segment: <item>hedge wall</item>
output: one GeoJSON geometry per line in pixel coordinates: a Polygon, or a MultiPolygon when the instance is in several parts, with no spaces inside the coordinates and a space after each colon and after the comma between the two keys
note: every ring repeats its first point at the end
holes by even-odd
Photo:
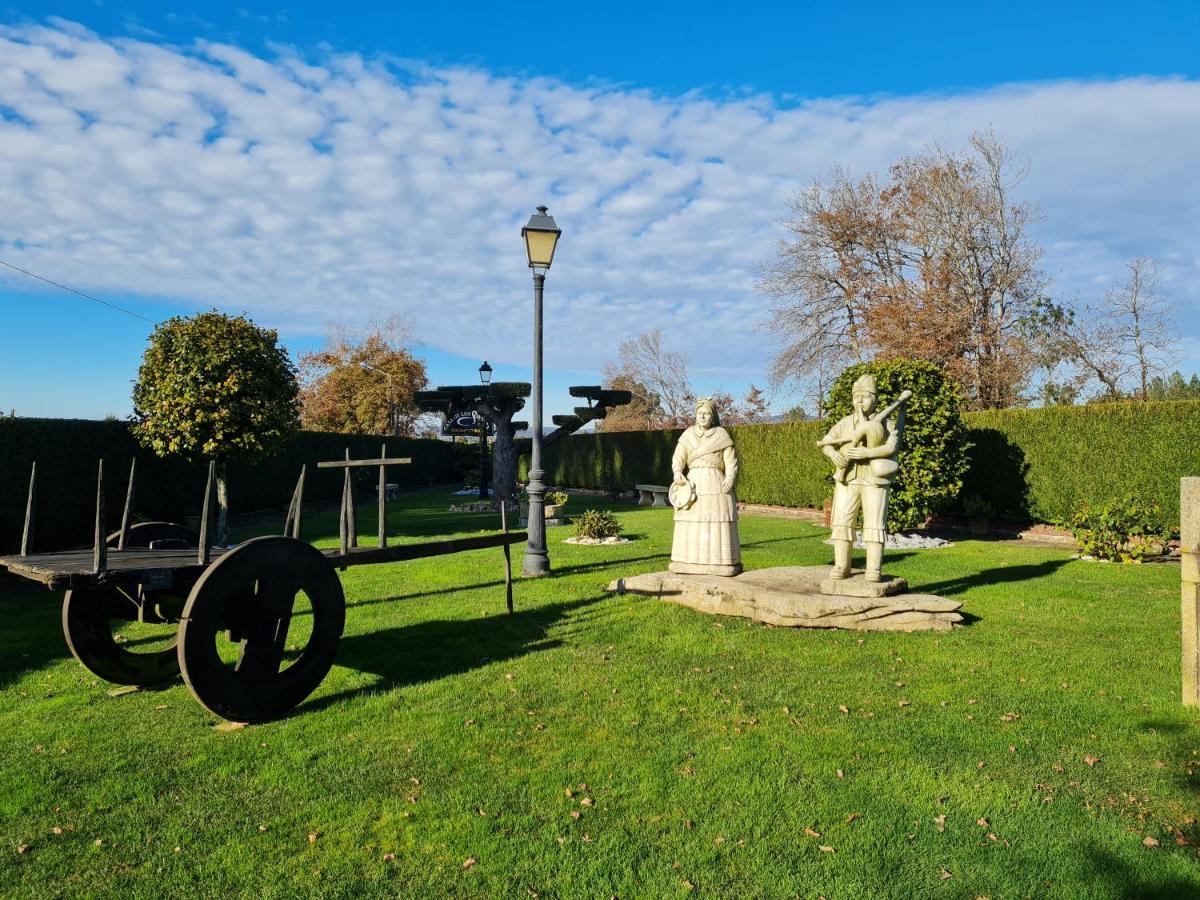
{"type": "MultiPolygon", "coordinates": [[[[202,465],[160,459],[136,444],[125,422],[0,417],[0,551],[11,552],[19,546],[31,460],[38,461],[38,496],[35,538],[37,548],[50,549],[91,543],[95,500],[96,460],[105,458],[106,502],[109,529],[114,531],[119,525],[131,458],[137,455],[138,471],[135,510],[141,517],[177,521],[197,514],[201,505],[206,468],[202,465]]],[[[332,499],[340,496],[341,472],[315,469],[315,461],[341,458],[347,446],[356,457],[376,457],[385,439],[302,431],[277,456],[257,464],[233,463],[229,464],[230,504],[233,512],[286,507],[302,464],[309,464],[305,499],[332,499]]],[[[392,438],[386,439],[389,455],[413,457],[413,464],[389,469],[389,480],[407,487],[458,480],[457,449],[445,441],[392,438]]]]}
{"type": "MultiPolygon", "coordinates": [[[[1167,401],[966,413],[973,448],[968,455],[970,463],[956,508],[950,512],[1010,519],[1063,522],[1086,501],[1096,505],[1132,492],[1158,502],[1172,523],[1179,522],[1179,478],[1200,473],[1200,401],[1167,401]]],[[[788,506],[820,507],[831,492],[830,466],[814,445],[824,432],[820,421],[731,427],[742,464],[737,497],[746,502],[788,506]]],[[[547,482],[561,486],[627,490],[637,483],[669,483],[671,456],[680,431],[574,435],[546,450],[547,482]]]]}

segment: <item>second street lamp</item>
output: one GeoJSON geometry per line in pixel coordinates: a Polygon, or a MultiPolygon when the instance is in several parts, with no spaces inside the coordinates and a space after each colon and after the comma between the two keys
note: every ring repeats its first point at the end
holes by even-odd
{"type": "MultiPolygon", "coordinates": [[[[484,500],[489,497],[488,487],[488,451],[487,446],[489,422],[483,417],[479,415],[480,433],[480,478],[479,499],[484,500]]],[[[493,370],[486,360],[479,368],[480,382],[485,386],[490,385],[493,370]]]]}
{"type": "Polygon", "coordinates": [[[526,489],[529,497],[528,516],[528,538],[522,566],[523,575],[536,577],[548,574],[550,569],[546,539],[544,511],[544,491],[542,463],[542,422],[543,400],[542,371],[542,309],[545,272],[551,265],[557,241],[561,233],[545,205],[539,207],[522,231],[526,246],[529,267],[533,270],[534,300],[534,347],[532,396],[532,444],[528,485],[526,489]]]}

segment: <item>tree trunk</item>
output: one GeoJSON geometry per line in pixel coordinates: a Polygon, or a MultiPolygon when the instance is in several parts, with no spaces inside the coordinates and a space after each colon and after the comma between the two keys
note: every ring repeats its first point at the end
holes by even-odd
{"type": "Polygon", "coordinates": [[[508,421],[501,421],[498,425],[492,448],[493,460],[493,487],[496,500],[514,500],[516,492],[516,469],[517,461],[513,433],[508,421]]]}
{"type": "Polygon", "coordinates": [[[223,546],[228,544],[228,490],[227,469],[225,461],[218,461],[216,468],[217,503],[218,505],[216,534],[214,543],[223,546]]]}

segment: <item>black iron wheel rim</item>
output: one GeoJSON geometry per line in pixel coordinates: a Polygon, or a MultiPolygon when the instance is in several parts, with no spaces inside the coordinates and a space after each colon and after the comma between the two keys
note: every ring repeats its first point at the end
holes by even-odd
{"type": "Polygon", "coordinates": [[[337,574],[323,555],[308,544],[287,537],[266,537],[251,540],[227,553],[205,571],[192,590],[181,621],[177,658],[186,684],[199,703],[217,716],[236,721],[263,721],[279,717],[298,705],[319,685],[332,666],[344,625],[344,596],[337,574]],[[275,614],[286,603],[289,613],[298,593],[304,592],[311,606],[312,623],[309,641],[284,670],[278,671],[279,646],[272,648],[265,634],[276,634],[280,623],[275,614]],[[217,643],[230,627],[241,637],[237,667],[231,667],[221,656],[217,643]],[[253,664],[254,659],[266,661],[261,666],[253,664]]]}
{"type": "Polygon", "coordinates": [[[63,601],[62,620],[64,635],[73,656],[91,673],[107,681],[123,685],[146,686],[167,682],[178,676],[177,635],[164,645],[151,652],[136,652],[118,642],[113,631],[113,622],[128,621],[134,616],[135,603],[113,586],[67,590],[63,601]]]}

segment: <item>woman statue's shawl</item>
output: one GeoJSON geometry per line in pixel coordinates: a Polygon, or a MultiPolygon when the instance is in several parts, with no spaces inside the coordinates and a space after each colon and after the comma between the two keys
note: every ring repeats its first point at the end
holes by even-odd
{"type": "Polygon", "coordinates": [[[726,430],[719,426],[715,426],[698,435],[695,427],[689,427],[680,438],[679,444],[687,451],[686,463],[698,457],[712,453],[718,453],[733,446],[733,440],[726,430]]]}

